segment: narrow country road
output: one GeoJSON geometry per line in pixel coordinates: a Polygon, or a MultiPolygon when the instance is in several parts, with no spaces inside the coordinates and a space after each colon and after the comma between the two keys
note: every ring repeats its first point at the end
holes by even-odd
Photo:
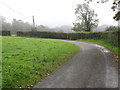
{"type": "MultiPolygon", "coordinates": [[[[58,70],[54,72],[39,83],[33,87],[33,89],[36,88],[117,88],[118,86],[118,75],[117,64],[114,59],[112,54],[109,50],[104,47],[100,46],[96,44],[92,44],[83,42],[75,41],[67,41],[67,42],[73,43],[80,47],[80,51],[70,60],[65,64],[58,69],[58,70]]],[[[61,41],[65,41],[67,40],[63,40],[61,41]]]]}

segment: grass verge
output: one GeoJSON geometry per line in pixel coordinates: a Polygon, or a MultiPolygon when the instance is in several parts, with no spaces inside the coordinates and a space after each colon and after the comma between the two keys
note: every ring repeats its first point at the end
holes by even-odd
{"type": "Polygon", "coordinates": [[[120,50],[120,47],[115,46],[111,44],[107,43],[104,41],[100,40],[86,39],[81,39],[77,41],[80,41],[92,43],[96,43],[95,44],[101,45],[108,48],[109,49],[115,54],[118,59],[120,59],[120,52],[119,54],[120,50]]]}
{"type": "Polygon", "coordinates": [[[54,40],[43,39],[33,38],[15,37],[4,36],[4,37],[0,37],[1,38],[2,38],[2,71],[3,81],[2,79],[3,88],[28,88],[33,86],[33,85],[37,83],[47,75],[54,71],[58,68],[73,56],[78,52],[79,48],[73,44],[65,42],[54,40]]]}

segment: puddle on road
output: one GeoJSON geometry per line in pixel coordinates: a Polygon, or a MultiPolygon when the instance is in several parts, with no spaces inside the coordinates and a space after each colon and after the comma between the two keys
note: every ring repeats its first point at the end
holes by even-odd
{"type": "Polygon", "coordinates": [[[107,53],[111,52],[110,51],[104,47],[96,44],[95,46],[96,46],[104,52],[107,53]]]}

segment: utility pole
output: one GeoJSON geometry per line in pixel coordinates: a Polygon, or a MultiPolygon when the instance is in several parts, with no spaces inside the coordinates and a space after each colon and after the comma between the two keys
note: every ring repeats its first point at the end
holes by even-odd
{"type": "Polygon", "coordinates": [[[34,16],[32,16],[33,22],[33,26],[32,31],[36,31],[35,25],[34,16]]]}

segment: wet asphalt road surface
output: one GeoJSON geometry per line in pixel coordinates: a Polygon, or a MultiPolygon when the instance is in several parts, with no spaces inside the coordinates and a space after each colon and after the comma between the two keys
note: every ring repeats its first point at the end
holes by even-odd
{"type": "MultiPolygon", "coordinates": [[[[66,41],[72,43],[73,43],[80,47],[80,51],[70,60],[65,64],[62,66],[57,70],[43,80],[33,87],[33,89],[36,88],[117,88],[118,86],[118,74],[117,63],[116,63],[114,58],[112,54],[107,48],[100,46],[96,44],[92,44],[83,42],[75,41],[66,41]]],[[[67,40],[63,40],[61,41],[65,41],[67,40]]]]}

